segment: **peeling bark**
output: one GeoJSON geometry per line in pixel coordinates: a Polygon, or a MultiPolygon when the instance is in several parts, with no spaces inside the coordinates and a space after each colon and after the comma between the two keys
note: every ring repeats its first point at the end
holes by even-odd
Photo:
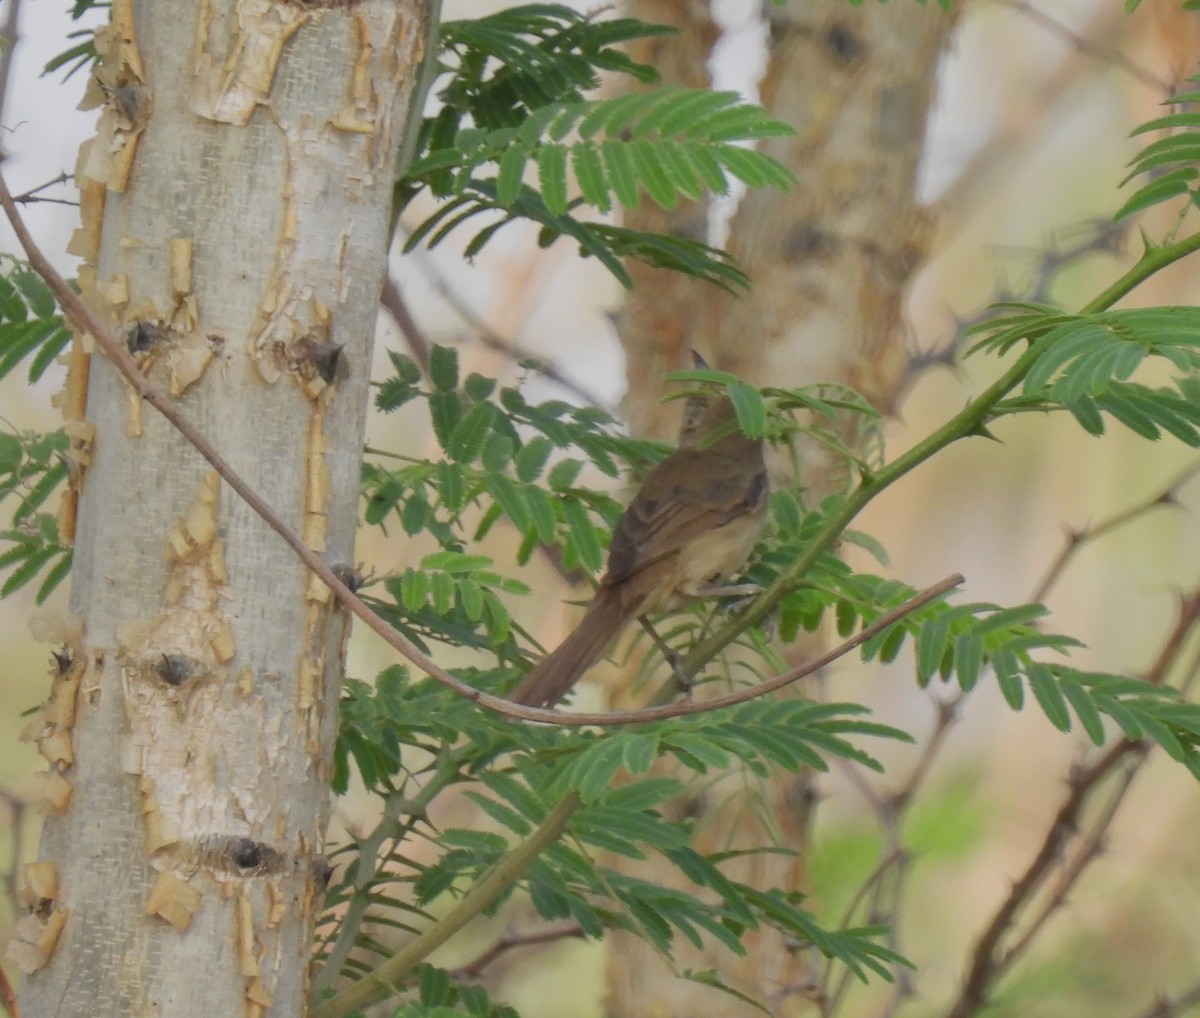
{"type": "MultiPolygon", "coordinates": [[[[62,515],[62,532],[76,535],[67,664],[57,677],[39,729],[51,809],[39,862],[26,874],[28,914],[21,939],[24,1013],[74,1018],[108,1015],[296,1015],[304,1012],[312,924],[323,895],[318,876],[348,619],[260,519],[230,493],[172,429],[142,404],[102,358],[87,358],[87,337],[79,337],[63,409],[73,421],[72,495],[62,515]]],[[[369,0],[328,10],[256,0],[118,0],[97,44],[103,59],[90,96],[102,109],[96,137],[80,153],[82,224],[71,246],[88,261],[79,278],[85,298],[126,340],[147,374],[172,395],[246,479],[331,563],[352,563],[370,352],[383,275],[392,182],[429,29],[429,3],[369,0]]]]}

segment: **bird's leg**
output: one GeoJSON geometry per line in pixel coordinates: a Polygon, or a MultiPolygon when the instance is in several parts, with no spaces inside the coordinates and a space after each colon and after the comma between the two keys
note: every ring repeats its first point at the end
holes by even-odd
{"type": "Polygon", "coordinates": [[[752,583],[744,583],[740,584],[717,585],[698,588],[691,595],[698,599],[702,599],[737,596],[743,598],[753,597],[762,592],[762,586],[752,583]]]}
{"type": "Polygon", "coordinates": [[[736,614],[750,604],[762,591],[762,587],[753,583],[744,583],[740,584],[723,584],[700,587],[690,592],[690,596],[697,599],[703,599],[733,597],[737,599],[729,608],[732,613],[736,614]]]}
{"type": "Polygon", "coordinates": [[[683,669],[681,656],[672,649],[657,632],[646,616],[638,616],[638,622],[648,634],[671,668],[679,688],[684,694],[690,694],[694,684],[694,678],[683,669]]]}

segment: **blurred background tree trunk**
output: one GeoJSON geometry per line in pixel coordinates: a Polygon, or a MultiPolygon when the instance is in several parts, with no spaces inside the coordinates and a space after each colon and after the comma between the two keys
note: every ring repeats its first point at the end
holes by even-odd
{"type": "MultiPolygon", "coordinates": [[[[29,1016],[296,1016],[304,1010],[313,918],[323,899],[323,838],[329,810],[329,781],[347,625],[343,613],[288,549],[163,419],[143,408],[109,363],[77,342],[67,400],[77,465],[78,518],[70,618],[56,625],[65,647],[39,738],[53,811],[25,892],[32,906],[15,953],[27,972],[21,1007],[29,1016]]],[[[394,171],[430,27],[426,0],[374,0],[346,6],[118,0],[96,43],[101,62],[89,94],[106,108],[78,163],[83,222],[74,242],[84,296],[237,471],[330,563],[352,564],[370,355],[384,267],[394,171]]]]}
{"type": "MultiPolygon", "coordinates": [[[[689,366],[689,348],[697,349],[715,366],[756,383],[795,387],[826,381],[850,384],[884,412],[892,407],[906,367],[904,303],[908,281],[923,257],[929,232],[916,196],[917,171],[940,57],[955,20],[934,5],[849,6],[842,0],[805,0],[781,8],[765,5],[769,31],[760,100],[772,115],[796,128],[795,136],[768,140],[763,147],[796,173],[797,181],[786,195],[770,188],[754,189],[740,202],[730,224],[728,249],[753,279],[750,292],[737,297],[668,272],[631,265],[637,283],[618,319],[629,384],[624,409],[636,433],[672,434],[671,408],[660,405],[664,372],[689,366]]],[[[754,1008],[677,977],[677,971],[715,969],[723,983],[770,1004],[777,1015],[807,1014],[816,990],[816,958],[771,932],[749,938],[744,959],[679,945],[671,970],[639,941],[618,934],[610,957],[608,1013],[615,1018],[682,1018],[716,1010],[723,1015],[757,1014],[754,1008]]],[[[695,817],[701,850],[716,852],[775,842],[800,856],[752,855],[726,864],[725,873],[758,887],[806,891],[805,860],[814,795],[807,778],[781,777],[762,787],[747,774],[728,774],[683,806],[695,817]]],[[[642,19],[676,25],[679,34],[652,40],[636,55],[653,63],[671,84],[707,85],[712,48],[720,34],[710,4],[679,0],[632,0],[629,12],[642,19]]],[[[667,212],[644,206],[626,218],[630,226],[707,237],[707,209],[695,203],[667,212]]],[[[838,482],[818,449],[799,449],[808,504],[814,507],[838,482]]],[[[788,649],[797,659],[814,649],[811,639],[788,649]]],[[[667,875],[641,867],[639,875],[661,883],[667,875]]]]}

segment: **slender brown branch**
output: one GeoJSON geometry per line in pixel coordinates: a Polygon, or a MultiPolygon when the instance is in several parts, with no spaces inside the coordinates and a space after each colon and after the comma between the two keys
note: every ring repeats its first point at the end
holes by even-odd
{"type": "Polygon", "coordinates": [[[30,189],[22,194],[14,196],[13,201],[17,204],[50,203],[78,207],[79,202],[71,199],[42,197],[41,192],[58,185],[72,180],[72,174],[63,172],[54,178],[30,189]]]}
{"type": "Polygon", "coordinates": [[[1182,1018],[1200,1003],[1200,982],[1174,997],[1161,996],[1147,1009],[1139,1013],[1135,1018],[1182,1018]]]}
{"type": "Polygon", "coordinates": [[[27,230],[4,179],[0,173],[0,202],[34,270],[46,282],[69,320],[80,330],[89,334],[137,394],[174,426],[230,487],[295,552],[300,561],[332,590],[344,606],[392,648],[430,677],[483,708],[512,718],[574,727],[624,725],[702,713],[764,696],[788,685],[825,666],[869,640],[872,636],[964,582],[958,574],[936,584],[884,615],[835,650],[810,663],[752,687],[710,701],[686,703],[621,712],[566,713],[521,705],[479,690],[446,671],[370,609],[236,471],[166,395],[146,379],[122,342],[98,319],[48,262],[27,230]]]}
{"type": "Polygon", "coordinates": [[[1011,8],[1038,24],[1050,34],[1058,36],[1079,53],[1120,69],[1137,81],[1151,89],[1165,94],[1171,90],[1172,83],[1157,76],[1131,59],[1114,46],[1079,33],[1061,21],[1025,0],[993,0],[1000,5],[1011,8]]]}
{"type": "Polygon", "coordinates": [[[1058,581],[1069,564],[1084,546],[1137,520],[1157,508],[1178,506],[1178,494],[1182,487],[1200,473],[1200,462],[1196,462],[1180,472],[1164,487],[1148,498],[1115,513],[1101,522],[1068,531],[1064,545],[1033,593],[1032,600],[1041,602],[1058,581]]]}
{"type": "Polygon", "coordinates": [[[516,933],[510,929],[505,931],[501,938],[469,962],[450,971],[451,978],[456,981],[473,981],[479,979],[490,965],[503,955],[513,950],[550,943],[566,939],[580,938],[584,936],[583,927],[577,922],[572,921],[564,924],[529,933],[516,933]]]}
{"type": "MultiPolygon", "coordinates": [[[[974,215],[987,205],[983,192],[991,181],[1002,178],[1020,158],[1029,145],[1036,141],[1049,120],[1049,116],[1078,83],[1091,58],[1076,47],[1052,72],[1041,80],[1023,109],[1008,115],[936,201],[941,227],[939,244],[944,247],[946,240],[960,233],[974,215]]],[[[1097,5],[1096,12],[1079,38],[1088,40],[1089,49],[1104,49],[1124,31],[1127,19],[1119,7],[1097,5]]],[[[1160,84],[1160,94],[1166,95],[1168,87],[1160,84]]]]}
{"type": "Polygon", "coordinates": [[[1085,870],[1103,851],[1104,843],[1118,810],[1125,800],[1149,747],[1143,742],[1140,753],[1124,771],[1100,813],[1069,858],[1060,864],[1060,872],[1047,898],[1021,935],[1004,954],[999,963],[1001,969],[1007,970],[1026,952],[1047,922],[1064,904],[1085,870]]]}
{"type": "Polygon", "coordinates": [[[381,303],[405,338],[412,354],[427,376],[429,369],[431,344],[414,319],[402,293],[389,272],[385,274],[381,303]]]}
{"type": "Polygon", "coordinates": [[[384,797],[382,815],[374,828],[364,837],[357,839],[358,858],[353,871],[351,894],[322,960],[322,967],[314,982],[315,994],[332,987],[349,959],[372,904],[372,895],[380,870],[380,858],[386,842],[394,848],[415,830],[417,822],[426,817],[429,806],[451,782],[460,769],[462,761],[457,752],[443,750],[439,755],[437,762],[417,793],[412,798],[396,792],[384,797]]]}
{"type": "MultiPolygon", "coordinates": [[[[838,929],[850,927],[853,918],[865,903],[869,903],[868,913],[874,913],[885,892],[885,886],[890,876],[894,877],[898,866],[906,860],[906,854],[902,847],[894,845],[856,889],[844,911],[838,929]]],[[[824,960],[820,977],[816,981],[818,999],[823,1002],[822,1013],[834,1014],[847,993],[851,980],[856,978],[848,967],[831,957],[824,960]],[[837,985],[829,990],[835,971],[840,971],[837,985]]],[[[875,915],[870,915],[869,922],[875,926],[875,915]]]]}
{"type": "MultiPolygon", "coordinates": [[[[1123,738],[1094,762],[1070,775],[1068,794],[1050,826],[1040,848],[986,928],[975,947],[966,979],[952,1008],[947,1013],[948,1018],[969,1018],[985,1005],[993,983],[1011,967],[1033,940],[1027,931],[1007,950],[1001,945],[1014,926],[1017,918],[1057,866],[1063,872],[1042,912],[1032,921],[1035,928],[1041,925],[1075,885],[1087,866],[1093,861],[1132,780],[1148,755],[1149,746],[1144,742],[1123,738]],[[1077,837],[1083,810],[1104,779],[1129,757],[1134,757],[1113,798],[1074,853],[1066,859],[1067,845],[1077,837]]],[[[1163,685],[1200,621],[1200,589],[1182,600],[1178,618],[1151,667],[1142,676],[1143,680],[1156,685],[1163,685]]]]}
{"type": "MultiPolygon", "coordinates": [[[[1083,237],[1065,244],[1056,239],[1041,249],[1016,248],[1011,252],[1036,259],[1036,269],[1032,279],[1018,290],[1003,285],[997,287],[981,309],[968,316],[954,318],[950,340],[912,352],[907,358],[898,390],[901,394],[907,393],[923,373],[934,367],[944,367],[959,372],[958,358],[968,339],[968,329],[985,321],[994,313],[993,306],[997,302],[1013,300],[1043,302],[1052,302],[1053,286],[1062,272],[1097,254],[1119,255],[1125,237],[1131,228],[1130,222],[1101,219],[1084,225],[1083,237]]],[[[1006,253],[1010,250],[1002,246],[996,248],[998,253],[1006,253]]]]}
{"type": "MultiPolygon", "coordinates": [[[[911,871],[912,857],[904,845],[901,833],[907,815],[921,786],[930,772],[958,715],[958,707],[967,694],[959,693],[948,700],[935,700],[937,714],[933,730],[925,741],[920,755],[906,778],[894,792],[886,795],[876,791],[858,772],[843,761],[837,762],[875,813],[885,840],[881,861],[855,893],[855,902],[867,900],[869,904],[865,921],[888,928],[888,947],[900,952],[896,917],[901,913],[901,903],[911,871]]],[[[848,970],[841,970],[837,985],[830,986],[835,967],[826,963],[817,984],[823,1014],[836,1014],[853,984],[848,970]]],[[[883,1014],[892,1016],[914,989],[909,970],[897,965],[893,990],[890,995],[883,1014]]],[[[852,913],[848,911],[842,925],[848,924],[852,913]]]]}
{"type": "Polygon", "coordinates": [[[949,733],[958,716],[958,709],[967,694],[959,692],[947,700],[936,699],[937,716],[934,729],[926,743],[921,755],[901,788],[893,795],[893,812],[899,816],[911,803],[930,772],[939,753],[944,746],[949,733]]]}
{"type": "Polygon", "coordinates": [[[1005,970],[1004,964],[1006,956],[1001,954],[1001,942],[1030,898],[1042,884],[1061,857],[1067,842],[1077,831],[1082,810],[1099,782],[1132,754],[1143,751],[1141,743],[1122,739],[1090,766],[1080,769],[1070,780],[1069,792],[1050,826],[1039,850],[1015,884],[976,944],[967,976],[956,1000],[947,1014],[949,1018],[971,1018],[986,1004],[992,984],[1005,970]]]}
{"type": "Polygon", "coordinates": [[[1164,641],[1158,656],[1143,677],[1147,681],[1157,686],[1165,683],[1181,652],[1184,644],[1200,621],[1200,589],[1181,600],[1175,625],[1164,641]]]}
{"type": "MultiPolygon", "coordinates": [[[[526,360],[537,363],[537,373],[559,385],[587,405],[605,407],[604,402],[595,394],[572,380],[552,364],[547,363],[535,354],[522,348],[517,342],[501,334],[470,307],[449,281],[438,269],[434,261],[426,252],[416,251],[414,260],[439,294],[448,302],[458,316],[465,322],[479,342],[490,349],[503,354],[512,361],[526,360]]],[[[397,229],[404,230],[402,225],[397,229]]]]}
{"type": "MultiPolygon", "coordinates": [[[[406,300],[390,274],[386,274],[381,299],[381,304],[404,336],[413,356],[428,377],[431,343],[414,318],[406,300]]],[[[544,542],[538,542],[538,552],[564,583],[570,583],[577,579],[565,566],[562,555],[557,548],[544,542]]]]}

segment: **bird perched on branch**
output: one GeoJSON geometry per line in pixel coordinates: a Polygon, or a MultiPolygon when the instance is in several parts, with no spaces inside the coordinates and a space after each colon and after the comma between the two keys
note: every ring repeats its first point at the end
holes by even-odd
{"type": "MultiPolygon", "coordinates": [[[[615,528],[606,571],[580,624],[518,684],[509,699],[530,706],[552,706],[560,702],[585,672],[602,656],[609,643],[633,619],[683,605],[713,592],[744,565],[766,522],[768,484],[761,439],[748,438],[738,427],[733,404],[727,395],[689,397],[678,448],[649,473],[615,528]]],[[[708,366],[696,355],[697,367],[708,366]]]]}

